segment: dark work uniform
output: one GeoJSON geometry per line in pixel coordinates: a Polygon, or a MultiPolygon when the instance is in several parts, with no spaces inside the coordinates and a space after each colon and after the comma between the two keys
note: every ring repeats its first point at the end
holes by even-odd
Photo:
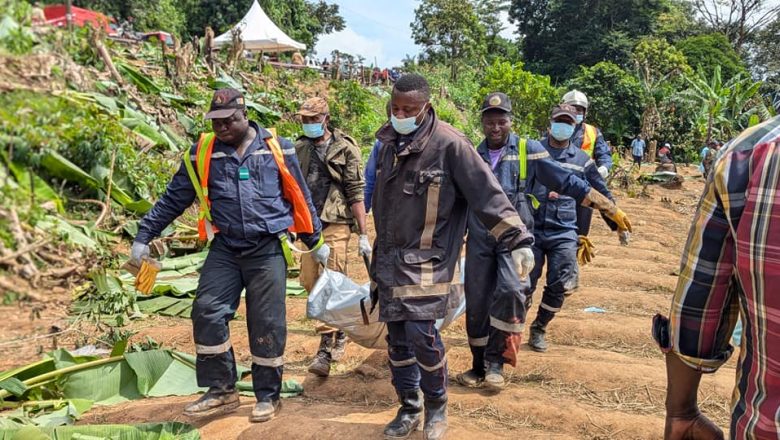
{"type": "MultiPolygon", "coordinates": [[[[610,170],[613,165],[611,154],[601,131],[598,129],[596,130],[597,136],[593,150],[593,155],[591,158],[595,162],[596,168],[603,166],[610,170]]],[[[592,209],[578,205],[577,210],[577,217],[578,235],[588,236],[591,225],[593,213],[592,209]]],[[[581,149],[584,138],[585,131],[582,122],[575,127],[575,131],[569,141],[576,147],[581,149]]]]}
{"type": "Polygon", "coordinates": [[[377,157],[376,185],[373,199],[374,219],[377,233],[370,271],[379,306],[379,319],[388,325],[388,348],[393,384],[399,394],[420,389],[428,400],[446,395],[447,375],[445,350],[434,320],[444,317],[448,310],[459,304],[462,286],[453,280],[464,238],[469,208],[486,227],[501,246],[509,251],[531,244],[532,239],[515,210],[488,167],[479,157],[463,134],[437,118],[432,108],[419,129],[408,136],[399,135],[388,123],[376,133],[383,145],[377,157]]]}
{"type": "MultiPolygon", "coordinates": [[[[473,371],[484,376],[486,362],[516,364],[516,353],[519,347],[526,315],[525,300],[530,288],[529,280],[521,281],[509,250],[499,244],[474,213],[469,213],[465,273],[466,312],[468,341],[473,355],[473,371]]],[[[525,192],[527,186],[536,181],[572,197],[580,203],[590,189],[590,185],[556,162],[538,141],[528,140],[526,146],[526,157],[527,171],[525,180],[519,179],[519,138],[511,133],[493,173],[504,192],[512,203],[526,226],[532,231],[534,222],[530,206],[530,201],[525,192]]],[[[484,140],[476,149],[486,164],[491,165],[488,146],[484,140]]]]}
{"type": "MultiPolygon", "coordinates": [[[[283,198],[279,169],[264,139],[272,135],[251,121],[258,135],[240,159],[235,148],[216,141],[212,153],[208,184],[213,224],[218,229],[202,270],[192,312],[193,330],[197,356],[196,366],[198,385],[204,387],[232,388],[238,379],[228,325],[238,307],[242,290],[246,289],[247,315],[252,363],[253,388],[258,401],[277,400],[280,396],[286,335],[285,304],[286,268],[280,238],[293,224],[290,204],[283,198]],[[239,168],[248,169],[248,178],[239,178],[239,168]]],[[[141,222],[136,240],[147,244],[192,204],[196,195],[183,163],[167,187],[166,192],[141,222]]],[[[308,202],[314,226],[314,234],[301,234],[302,241],[312,248],[319,240],[321,226],[300,170],[294,148],[287,139],[279,138],[287,167],[296,179],[308,202]]],[[[195,162],[195,146],[187,159],[195,162]]]]}
{"type": "MultiPolygon", "coordinates": [[[[581,204],[576,200],[564,194],[558,194],[557,198],[550,198],[551,189],[537,179],[528,189],[540,202],[539,209],[535,211],[534,247],[535,267],[530,276],[531,287],[530,294],[534,293],[546,261],[547,265],[546,283],[535,323],[543,328],[562,307],[565,296],[573,291],[577,286],[578,271],[577,260],[577,250],[579,241],[577,229],[577,207],[581,204]]],[[[586,181],[597,191],[612,199],[611,195],[593,160],[577,146],[571,144],[566,148],[554,148],[549,145],[549,141],[546,137],[541,143],[553,159],[582,179],[586,181]]],[[[530,307],[531,296],[527,300],[530,307]]]]}

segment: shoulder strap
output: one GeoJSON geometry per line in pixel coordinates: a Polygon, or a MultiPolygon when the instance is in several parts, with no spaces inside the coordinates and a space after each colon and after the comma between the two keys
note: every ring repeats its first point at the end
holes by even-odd
{"type": "Polygon", "coordinates": [[[185,167],[192,183],[201,207],[201,212],[205,212],[205,217],[211,221],[208,198],[208,175],[210,163],[210,159],[215,139],[214,133],[202,133],[196,148],[196,164],[199,172],[197,175],[193,166],[191,158],[186,153],[184,159],[185,167]],[[202,177],[199,182],[198,174],[202,177]]]}
{"type": "Polygon", "coordinates": [[[518,145],[518,150],[519,172],[519,179],[524,181],[527,177],[527,138],[520,138],[518,145]]]}

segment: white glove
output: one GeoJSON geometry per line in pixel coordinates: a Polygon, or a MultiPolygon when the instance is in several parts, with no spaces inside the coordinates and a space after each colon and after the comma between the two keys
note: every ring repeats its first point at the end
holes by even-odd
{"type": "Polygon", "coordinates": [[[522,247],[512,251],[511,255],[521,279],[526,279],[532,270],[533,270],[535,263],[533,251],[530,247],[522,247]]]}
{"type": "Polygon", "coordinates": [[[359,251],[359,255],[362,256],[370,257],[372,252],[372,247],[370,243],[367,235],[360,235],[359,238],[358,247],[359,251]]]}
{"type": "Polygon", "coordinates": [[[608,177],[609,171],[605,166],[600,166],[599,168],[598,166],[598,171],[602,178],[605,179],[608,177]]]}
{"type": "Polygon", "coordinates": [[[326,267],[328,260],[330,253],[330,249],[327,244],[323,243],[321,246],[312,252],[312,256],[315,261],[326,267]]]}
{"type": "Polygon", "coordinates": [[[140,265],[142,258],[150,256],[150,249],[149,245],[138,242],[133,242],[131,250],[130,260],[135,263],[140,265]]]}
{"type": "Polygon", "coordinates": [[[631,233],[628,231],[623,230],[625,231],[618,231],[619,240],[621,245],[626,246],[628,246],[630,242],[631,233]]]}

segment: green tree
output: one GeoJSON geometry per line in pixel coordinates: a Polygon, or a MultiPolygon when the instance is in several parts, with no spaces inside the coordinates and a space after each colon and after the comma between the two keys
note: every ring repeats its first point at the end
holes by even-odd
{"type": "Polygon", "coordinates": [[[486,70],[478,93],[474,100],[481,103],[486,95],[493,92],[502,92],[507,94],[512,101],[513,111],[513,128],[516,133],[535,137],[548,126],[550,112],[553,106],[558,102],[560,95],[559,91],[551,83],[549,76],[534,74],[525,70],[520,62],[513,64],[497,60],[490,66],[486,70]]]}
{"type": "Polygon", "coordinates": [[[712,33],[708,34],[689,37],[680,41],[675,45],[686,57],[688,64],[695,69],[702,69],[707,77],[711,77],[714,72],[716,66],[720,67],[723,78],[727,80],[736,75],[746,73],[746,68],[740,57],[732,47],[726,36],[720,33],[712,33]]]}
{"type": "Polygon", "coordinates": [[[661,108],[676,91],[676,87],[682,77],[691,73],[691,69],[687,62],[685,55],[665,40],[657,38],[648,37],[638,43],[632,55],[632,60],[643,91],[643,99],[645,106],[641,120],[642,131],[649,138],[653,138],[662,123],[662,115],[661,108]]]}
{"type": "Polygon", "coordinates": [[[430,61],[440,60],[449,65],[451,73],[451,80],[456,80],[459,66],[479,52],[484,35],[484,30],[479,20],[474,5],[471,1],[455,0],[423,0],[415,11],[416,18],[412,24],[412,33],[415,43],[422,45],[430,61]]]}
{"type": "Polygon", "coordinates": [[[691,116],[698,121],[706,121],[703,125],[699,123],[699,132],[704,132],[706,141],[712,139],[713,135],[717,135],[723,138],[730,138],[747,128],[750,124],[750,118],[754,115],[760,119],[759,112],[761,101],[755,99],[762,82],[755,82],[747,74],[738,74],[727,81],[723,81],[720,66],[716,66],[712,75],[708,76],[701,71],[686,78],[686,83],[690,86],[679,94],[683,100],[688,100],[701,109],[700,113],[691,116]]]}
{"type": "Polygon", "coordinates": [[[512,0],[509,9],[510,20],[517,26],[517,32],[521,37],[523,57],[530,68],[552,76],[557,79],[569,77],[575,73],[578,65],[590,66],[604,60],[623,65],[628,63],[631,51],[639,38],[651,34],[660,14],[669,10],[669,0],[614,0],[607,2],[596,0],[512,0]]]}
{"type": "Polygon", "coordinates": [[[519,60],[521,55],[517,43],[501,35],[505,28],[505,24],[501,17],[502,14],[508,12],[509,6],[509,0],[477,0],[475,4],[476,10],[479,20],[485,31],[485,46],[484,55],[488,64],[492,64],[495,59],[501,59],[512,62],[519,60]]]}
{"type": "Polygon", "coordinates": [[[643,110],[642,103],[643,89],[638,79],[625,70],[613,63],[605,61],[590,67],[581,66],[575,76],[567,82],[567,89],[576,89],[585,93],[589,98],[590,102],[588,114],[588,120],[601,128],[607,138],[618,143],[623,142],[624,138],[636,133],[639,129],[640,116],[643,110]]]}

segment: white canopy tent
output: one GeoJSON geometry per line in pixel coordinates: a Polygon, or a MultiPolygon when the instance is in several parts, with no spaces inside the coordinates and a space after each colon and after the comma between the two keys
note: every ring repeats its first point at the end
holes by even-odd
{"type": "Polygon", "coordinates": [[[307,49],[305,45],[294,40],[273,23],[273,22],[266,14],[256,0],[254,0],[253,4],[241,21],[234,26],[231,30],[215,38],[214,42],[217,47],[231,43],[231,34],[232,30],[237,28],[241,30],[241,37],[244,43],[244,49],[251,51],[262,51],[270,53],[282,52],[307,49]]]}

